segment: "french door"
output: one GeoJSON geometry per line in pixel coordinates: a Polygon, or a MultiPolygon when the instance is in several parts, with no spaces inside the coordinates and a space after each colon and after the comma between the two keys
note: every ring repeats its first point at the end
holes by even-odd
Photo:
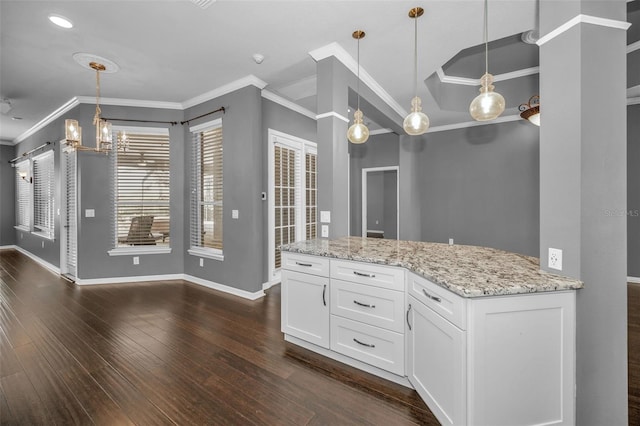
{"type": "Polygon", "coordinates": [[[280,282],[281,253],[279,249],[280,245],[317,237],[317,149],[315,143],[269,129],[269,192],[268,196],[269,204],[269,284],[280,282]]]}

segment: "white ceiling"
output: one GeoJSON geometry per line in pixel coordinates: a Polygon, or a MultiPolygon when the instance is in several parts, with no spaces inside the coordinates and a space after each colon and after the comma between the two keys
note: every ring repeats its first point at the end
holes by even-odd
{"type": "MultiPolygon", "coordinates": [[[[0,0],[0,97],[10,99],[13,109],[0,117],[0,140],[12,141],[73,97],[95,95],[95,75],[72,60],[73,53],[85,52],[108,58],[120,66],[120,72],[102,75],[102,97],[181,103],[247,76],[254,75],[268,84],[268,89],[313,110],[315,63],[308,52],[336,42],[355,59],[357,42],[350,36],[355,29],[362,29],[368,34],[361,42],[361,65],[398,103],[408,110],[413,88],[413,21],[406,15],[412,7],[422,6],[426,13],[418,20],[420,83],[461,50],[482,43],[482,0],[410,1],[395,0],[387,1],[310,1],[306,0],[268,1],[218,0],[204,11],[189,0],[106,0],[62,1],[0,0]],[[74,23],[74,28],[66,30],[53,26],[46,17],[52,13],[65,16],[74,23]],[[266,58],[260,66],[252,60],[253,53],[261,53],[266,58]]],[[[536,24],[536,0],[490,0],[489,39],[494,40],[534,28],[536,24]]],[[[422,82],[419,91],[432,126],[470,120],[467,114],[440,111],[422,82]]]]}

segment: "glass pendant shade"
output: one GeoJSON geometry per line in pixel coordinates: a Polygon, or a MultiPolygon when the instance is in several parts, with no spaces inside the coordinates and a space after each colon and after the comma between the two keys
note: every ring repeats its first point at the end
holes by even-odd
{"type": "Polygon", "coordinates": [[[99,125],[97,126],[98,130],[98,135],[97,135],[99,146],[96,148],[101,149],[111,149],[112,137],[112,125],[110,122],[100,119],[99,121],[99,125]]]}
{"type": "Polygon", "coordinates": [[[430,124],[428,116],[422,112],[421,103],[421,99],[417,96],[412,99],[412,112],[408,114],[403,123],[403,127],[407,134],[412,135],[421,135],[425,133],[428,129],[430,124]]]}
{"type": "Polygon", "coordinates": [[[503,96],[496,92],[494,92],[493,77],[491,74],[487,73],[482,76],[481,81],[480,95],[479,95],[471,102],[469,110],[472,117],[473,118],[478,121],[487,121],[495,119],[503,113],[505,109],[505,100],[503,96]]]}
{"type": "Polygon", "coordinates": [[[360,144],[364,143],[368,140],[369,136],[369,131],[367,127],[363,124],[363,113],[359,109],[354,112],[354,125],[350,126],[347,133],[347,137],[350,142],[356,144],[360,144]]]}
{"type": "Polygon", "coordinates": [[[76,144],[81,144],[81,129],[79,125],[77,120],[69,119],[65,119],[65,139],[69,142],[76,144]]]}

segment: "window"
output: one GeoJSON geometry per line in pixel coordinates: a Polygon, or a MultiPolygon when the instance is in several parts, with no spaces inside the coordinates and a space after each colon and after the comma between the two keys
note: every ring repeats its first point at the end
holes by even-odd
{"type": "Polygon", "coordinates": [[[31,212],[31,184],[30,161],[26,160],[19,163],[15,164],[16,200],[16,226],[25,230],[30,231],[31,223],[30,224],[31,212]]]}
{"type": "MultiPolygon", "coordinates": [[[[115,239],[114,247],[129,247],[137,250],[148,249],[152,246],[169,247],[170,243],[170,141],[167,129],[145,128],[120,128],[114,128],[118,139],[126,138],[128,145],[126,150],[120,150],[110,155],[115,161],[114,168],[115,239]]],[[[118,254],[117,250],[109,254],[118,254]]],[[[152,247],[151,252],[157,251],[152,247]]]]}
{"type": "Polygon", "coordinates": [[[193,133],[192,158],[190,246],[189,253],[221,259],[223,248],[223,144],[222,121],[218,120],[193,127],[189,130],[193,133]]]}
{"type": "Polygon", "coordinates": [[[33,158],[33,226],[34,232],[50,239],[54,239],[54,184],[55,180],[54,171],[54,154],[52,150],[46,153],[33,158]]]}

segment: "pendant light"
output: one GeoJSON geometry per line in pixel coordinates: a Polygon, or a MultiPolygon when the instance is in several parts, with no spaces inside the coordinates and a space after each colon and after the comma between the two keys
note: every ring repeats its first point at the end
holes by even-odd
{"type": "Polygon", "coordinates": [[[478,121],[489,121],[494,119],[501,115],[505,108],[505,100],[503,96],[496,92],[495,93],[493,84],[494,78],[488,71],[488,0],[484,0],[484,31],[485,53],[485,73],[480,80],[481,83],[480,94],[471,102],[469,110],[472,117],[478,121]]]}
{"type": "Polygon", "coordinates": [[[369,136],[369,130],[363,122],[363,114],[359,107],[360,107],[360,98],[359,94],[360,78],[360,65],[359,61],[360,51],[360,39],[365,38],[365,32],[357,29],[352,35],[353,38],[357,40],[357,67],[358,65],[357,74],[357,109],[354,113],[354,123],[348,130],[347,137],[350,142],[356,144],[361,144],[366,142],[369,136]]]}
{"type": "Polygon", "coordinates": [[[409,11],[408,16],[414,20],[414,93],[415,95],[411,102],[411,111],[404,120],[403,125],[404,130],[410,135],[421,135],[425,133],[429,126],[429,118],[422,112],[421,101],[417,94],[417,50],[417,19],[424,14],[424,9],[420,7],[415,7],[409,11]]]}
{"type": "Polygon", "coordinates": [[[540,100],[539,95],[533,95],[526,104],[521,104],[519,107],[521,119],[522,118],[526,120],[537,126],[540,126],[540,100]]]}

